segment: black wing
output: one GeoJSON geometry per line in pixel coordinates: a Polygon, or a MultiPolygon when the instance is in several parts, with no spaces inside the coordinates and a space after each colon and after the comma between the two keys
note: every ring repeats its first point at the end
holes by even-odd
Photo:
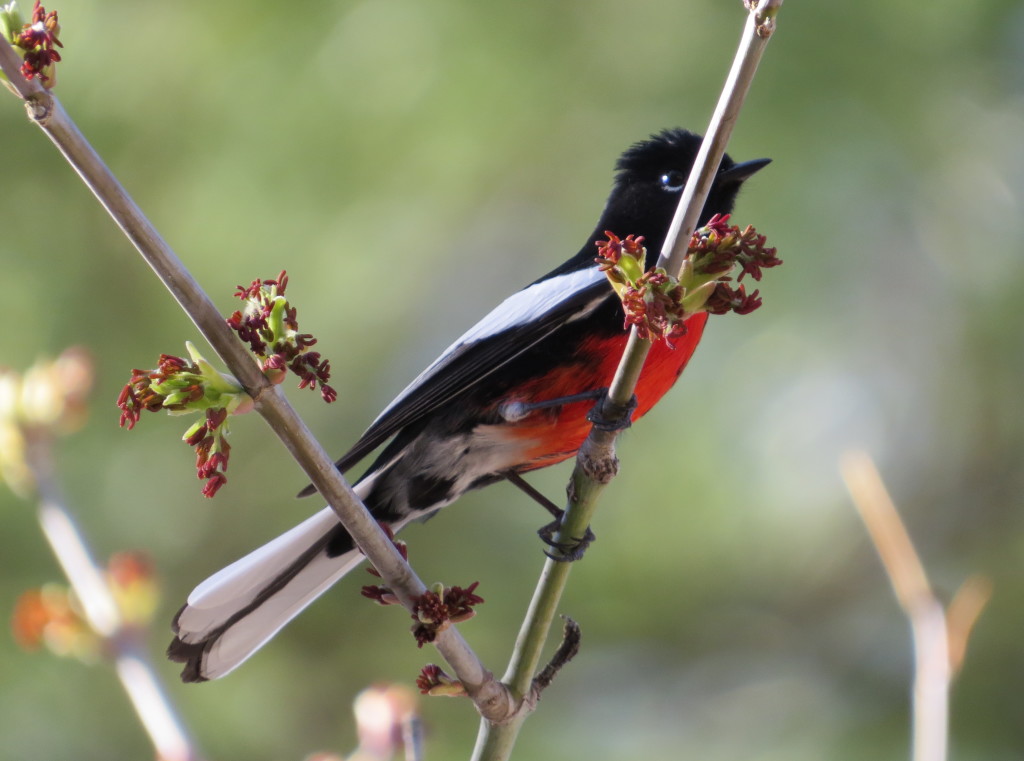
{"type": "MultiPolygon", "coordinates": [[[[594,266],[539,280],[507,299],[462,336],[390,403],[351,448],[335,464],[344,472],[395,434],[472,387],[567,323],[589,314],[612,293],[603,274],[594,266]]],[[[299,496],[307,496],[316,490],[308,486],[299,496]]]]}

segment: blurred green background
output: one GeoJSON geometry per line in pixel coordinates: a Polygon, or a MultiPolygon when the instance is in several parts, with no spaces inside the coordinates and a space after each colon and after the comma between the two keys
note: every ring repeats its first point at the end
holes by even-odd
{"type": "MultiPolygon", "coordinates": [[[[574,572],[562,608],[583,625],[584,650],[548,692],[520,738],[517,759],[806,761],[907,757],[911,655],[908,628],[837,472],[840,453],[859,446],[874,454],[940,591],[946,597],[973,571],[992,577],[996,595],[980,620],[952,701],[953,758],[999,761],[1024,755],[1024,613],[1022,337],[1024,138],[1024,5],[1006,0],[835,3],[788,1],[729,150],[736,159],[775,158],[744,191],[734,218],[766,232],[786,262],[761,285],[766,305],[752,316],[715,318],[679,388],[621,443],[623,466],[593,526],[600,540],[574,572]]],[[[302,327],[319,335],[343,398],[328,408],[309,392],[290,395],[329,450],[340,454],[406,382],[491,305],[576,251],[605,199],[615,156],[630,143],[671,124],[704,130],[744,21],[739,0],[477,3],[468,0],[208,3],[65,0],[59,8],[65,46],[57,92],[78,124],[224,311],[234,310],[233,286],[288,269],[302,327]]],[[[162,655],[172,614],[196,582],[320,507],[292,499],[304,477],[259,418],[237,420],[229,485],[214,502],[201,498],[180,421],[149,416],[132,434],[119,429],[113,401],[132,367],[150,367],[160,352],[179,353],[198,334],[13,97],[2,97],[4,185],[0,247],[8,324],[0,339],[4,363],[21,368],[72,343],[86,345],[98,359],[98,385],[89,427],[60,445],[62,478],[98,554],[141,547],[155,558],[166,594],[150,643],[173,694],[209,760],[297,759],[314,750],[352,748],[351,698],[371,681],[410,681],[434,653],[414,648],[403,613],[364,603],[357,572],[223,682],[184,687],[162,655]]],[[[508,486],[475,493],[405,536],[424,579],[480,583],[488,604],[462,629],[489,667],[501,673],[543,558],[534,531],[545,519],[508,486]]],[[[146,758],[150,749],[109,669],[17,650],[6,628],[0,635],[0,755],[13,759],[146,758]]],[[[28,504],[0,493],[0,610],[9,612],[21,590],[59,577],[28,504]]],[[[430,759],[466,759],[478,726],[469,703],[432,699],[423,702],[430,759]]],[[[533,479],[547,494],[559,495],[569,470],[560,466],[533,479]]]]}

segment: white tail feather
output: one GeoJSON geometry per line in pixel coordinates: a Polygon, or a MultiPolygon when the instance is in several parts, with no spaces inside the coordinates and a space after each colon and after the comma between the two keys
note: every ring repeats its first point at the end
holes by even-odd
{"type": "Polygon", "coordinates": [[[187,604],[178,617],[179,638],[186,643],[193,643],[201,640],[211,631],[221,625],[233,614],[250,603],[263,588],[293,563],[304,552],[315,544],[339,522],[330,508],[325,508],[302,523],[211,576],[199,584],[188,597],[187,604]]]}
{"type": "Polygon", "coordinates": [[[331,559],[325,554],[318,555],[278,591],[241,619],[232,624],[205,649],[200,666],[202,677],[206,679],[217,679],[229,673],[244,662],[293,618],[363,560],[362,554],[357,549],[331,559]]]}
{"type": "Polygon", "coordinates": [[[225,675],[242,663],[293,618],[332,585],[361,562],[363,557],[357,549],[334,558],[319,555],[288,583],[283,589],[223,633],[206,653],[203,665],[203,675],[208,679],[215,679],[225,675]]]}
{"type": "MultiPolygon", "coordinates": [[[[325,508],[302,523],[208,578],[196,587],[174,621],[175,638],[167,651],[171,659],[185,664],[181,677],[186,681],[200,681],[222,677],[239,666],[292,619],[364,559],[357,549],[332,557],[328,555],[323,541],[339,524],[333,509],[325,508]]],[[[356,484],[355,492],[361,499],[370,491],[373,482],[387,466],[356,484]]],[[[397,532],[409,521],[430,511],[412,513],[390,527],[397,532]]]]}
{"type": "Polygon", "coordinates": [[[331,558],[326,551],[310,552],[339,524],[331,508],[324,508],[301,524],[211,576],[194,589],[174,622],[176,637],[167,651],[172,658],[186,664],[182,676],[187,681],[200,681],[222,677],[240,665],[293,618],[363,560],[363,555],[356,549],[331,558]],[[307,553],[309,560],[303,565],[297,565],[307,553]]]}

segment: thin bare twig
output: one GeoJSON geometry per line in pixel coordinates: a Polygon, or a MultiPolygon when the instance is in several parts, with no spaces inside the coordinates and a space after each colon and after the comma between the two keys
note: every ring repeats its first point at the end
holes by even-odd
{"type": "Polygon", "coordinates": [[[951,674],[955,677],[962,667],[969,639],[977,620],[992,596],[993,586],[991,579],[980,574],[971,576],[958,589],[946,610],[947,634],[951,674]]]}
{"type": "Polygon", "coordinates": [[[581,631],[579,625],[571,618],[563,615],[564,623],[562,642],[548,663],[534,679],[530,692],[538,699],[542,693],[551,683],[564,666],[568,664],[579,652],[581,640],[581,631]]]}
{"type": "Polygon", "coordinates": [[[171,703],[156,672],[138,639],[138,633],[123,624],[114,596],[103,574],[96,565],[84,538],[74,523],[57,483],[51,456],[50,437],[27,434],[26,462],[32,474],[40,496],[38,515],[43,532],[57,560],[82,606],[86,622],[102,639],[111,653],[117,675],[155,749],[157,757],[163,761],[200,761],[198,751],[171,703]]]}
{"type": "Polygon", "coordinates": [[[991,584],[977,576],[965,582],[947,613],[933,592],[923,565],[896,508],[871,458],[864,452],[851,452],[842,457],[841,468],[846,485],[878,551],[900,605],[910,621],[915,653],[915,673],[913,697],[913,761],[946,761],[948,741],[949,695],[952,680],[962,661],[970,631],[991,593],[991,584]]]}
{"type": "Polygon", "coordinates": [[[424,729],[422,720],[417,716],[412,716],[402,725],[402,741],[405,757],[405,761],[425,761],[426,756],[424,746],[424,729]]]}

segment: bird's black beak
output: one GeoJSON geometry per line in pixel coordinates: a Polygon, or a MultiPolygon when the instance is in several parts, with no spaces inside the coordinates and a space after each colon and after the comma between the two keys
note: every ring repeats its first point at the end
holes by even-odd
{"type": "Polygon", "coordinates": [[[716,183],[735,184],[740,184],[771,163],[772,159],[765,158],[748,161],[736,164],[724,171],[720,171],[716,179],[716,183]]]}

